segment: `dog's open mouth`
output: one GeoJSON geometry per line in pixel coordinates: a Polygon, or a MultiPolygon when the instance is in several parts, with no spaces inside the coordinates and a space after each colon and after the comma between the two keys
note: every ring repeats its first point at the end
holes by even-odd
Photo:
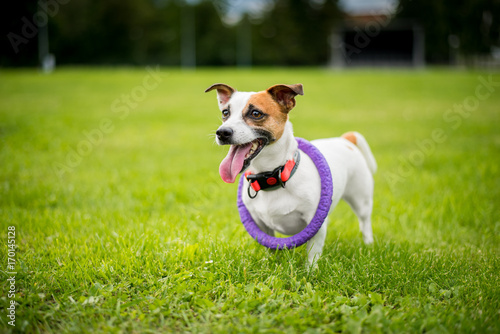
{"type": "Polygon", "coordinates": [[[224,182],[229,183],[234,183],[237,175],[247,168],[251,161],[253,159],[259,154],[267,142],[265,138],[258,138],[253,141],[245,144],[237,145],[231,145],[230,149],[227,155],[221,163],[219,168],[219,172],[224,182]]]}

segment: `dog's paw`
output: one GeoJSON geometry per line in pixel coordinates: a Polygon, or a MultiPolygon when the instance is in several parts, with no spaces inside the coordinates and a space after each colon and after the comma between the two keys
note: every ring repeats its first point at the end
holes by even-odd
{"type": "Polygon", "coordinates": [[[374,243],[373,235],[370,233],[371,234],[365,233],[367,234],[363,234],[363,240],[366,245],[370,245],[374,243]]]}
{"type": "Polygon", "coordinates": [[[319,256],[315,256],[313,257],[309,257],[308,261],[306,263],[306,267],[308,270],[309,271],[317,271],[318,269],[318,260],[319,256]]]}

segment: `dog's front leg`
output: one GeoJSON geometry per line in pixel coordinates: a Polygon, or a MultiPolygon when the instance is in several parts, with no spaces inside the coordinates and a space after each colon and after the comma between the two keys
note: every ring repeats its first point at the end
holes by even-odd
{"type": "Polygon", "coordinates": [[[307,242],[308,262],[308,268],[317,268],[317,262],[322,252],[324,245],[326,237],[327,231],[327,222],[325,221],[322,226],[319,230],[314,237],[313,237],[307,242]]]}

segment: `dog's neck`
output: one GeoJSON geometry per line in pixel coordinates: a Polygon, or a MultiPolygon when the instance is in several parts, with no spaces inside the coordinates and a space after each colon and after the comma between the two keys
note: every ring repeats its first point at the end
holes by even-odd
{"type": "Polygon", "coordinates": [[[252,161],[248,169],[254,173],[260,173],[268,171],[271,171],[277,167],[285,164],[288,160],[293,159],[295,153],[298,147],[298,144],[293,134],[293,128],[291,123],[287,120],[282,136],[275,142],[263,148],[259,155],[254,159],[252,161]]]}

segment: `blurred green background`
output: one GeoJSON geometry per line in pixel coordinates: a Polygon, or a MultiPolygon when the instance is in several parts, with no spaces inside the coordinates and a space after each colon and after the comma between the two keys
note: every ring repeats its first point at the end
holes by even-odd
{"type": "MultiPolygon", "coordinates": [[[[27,0],[10,3],[0,15],[0,66],[35,66],[43,62],[48,54],[52,54],[58,64],[140,65],[157,64],[164,66],[316,66],[337,65],[344,58],[360,58],[394,66],[403,59],[406,66],[412,65],[407,58],[412,51],[427,64],[476,65],[494,64],[498,69],[500,40],[500,2],[488,0],[419,0],[370,0],[250,0],[142,0],[103,1],[93,0],[27,0]]],[[[356,65],[348,59],[343,66],[356,65]]]]}

